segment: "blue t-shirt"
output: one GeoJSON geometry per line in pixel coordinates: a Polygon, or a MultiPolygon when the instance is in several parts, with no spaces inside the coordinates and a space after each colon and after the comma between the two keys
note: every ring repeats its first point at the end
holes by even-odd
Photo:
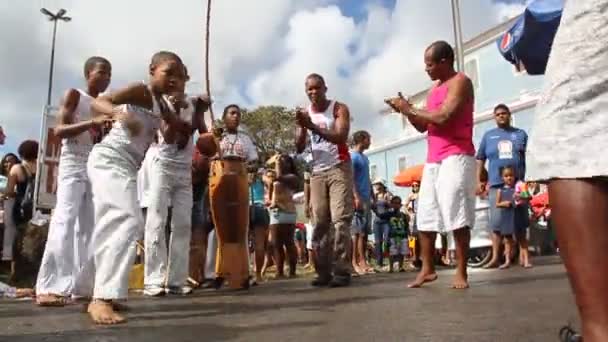
{"type": "Polygon", "coordinates": [[[249,195],[250,203],[259,204],[263,205],[264,203],[264,185],[262,181],[258,178],[256,178],[256,179],[250,186],[250,191],[249,195]]]}
{"type": "Polygon", "coordinates": [[[496,127],[486,132],[481,141],[476,158],[479,160],[487,160],[489,164],[488,169],[489,185],[492,187],[501,187],[503,183],[500,171],[504,166],[514,166],[517,180],[525,180],[525,173],[526,169],[525,160],[525,154],[527,146],[528,137],[526,131],[513,127],[506,129],[496,127]]]}
{"type": "Polygon", "coordinates": [[[351,157],[353,169],[353,175],[354,185],[362,201],[371,201],[371,182],[369,172],[369,162],[368,158],[364,154],[359,152],[353,151],[351,153],[351,157]]]}

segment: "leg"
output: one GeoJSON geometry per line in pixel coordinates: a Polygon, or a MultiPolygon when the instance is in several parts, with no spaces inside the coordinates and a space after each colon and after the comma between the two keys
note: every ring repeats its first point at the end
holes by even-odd
{"type": "Polygon", "coordinates": [[[192,191],[191,180],[189,174],[180,176],[180,180],[174,189],[174,194],[172,199],[173,211],[172,209],[171,234],[169,248],[169,254],[167,270],[167,284],[170,290],[174,290],[181,294],[188,294],[191,290],[187,285],[189,262],[191,234],[192,230],[191,224],[192,208],[192,191]]]}
{"type": "Polygon", "coordinates": [[[456,244],[456,253],[457,265],[456,274],[452,286],[455,289],[465,289],[469,287],[468,281],[467,266],[467,261],[469,253],[470,237],[470,230],[467,226],[453,231],[456,244]]]}
{"type": "Polygon", "coordinates": [[[57,202],[53,216],[50,223],[48,237],[36,285],[36,291],[38,295],[37,303],[42,306],[53,306],[66,304],[62,297],[71,296],[77,269],[80,265],[74,259],[74,248],[77,244],[75,228],[85,198],[86,184],[82,179],[72,175],[68,177],[61,175],[58,183],[57,202]]]}
{"type": "Polygon", "coordinates": [[[608,270],[608,226],[608,182],[599,180],[554,180],[549,183],[549,193],[551,200],[553,225],[557,230],[557,236],[561,255],[564,261],[573,290],[581,319],[584,341],[596,342],[601,341],[608,341],[608,272],[597,270],[608,270]]]}
{"type": "Polygon", "coordinates": [[[435,281],[437,278],[434,261],[435,249],[435,244],[437,232],[443,230],[443,222],[437,194],[436,185],[440,166],[437,164],[425,164],[418,197],[419,201],[417,214],[418,242],[420,245],[420,256],[422,260],[422,267],[413,283],[408,284],[408,288],[416,288],[420,287],[425,283],[435,281]]]}
{"type": "Polygon", "coordinates": [[[92,249],[92,237],[95,223],[93,202],[91,184],[87,181],[87,187],[77,224],[76,235],[76,249],[75,258],[79,264],[76,270],[75,280],[73,294],[78,297],[88,298],[92,297],[94,285],[95,271],[94,259],[92,249]]]}
{"type": "Polygon", "coordinates": [[[499,256],[500,258],[500,250],[502,238],[499,232],[495,231],[493,231],[492,236],[492,255],[491,260],[482,268],[494,268],[498,266],[500,261],[499,256]]]}
{"type": "Polygon", "coordinates": [[[332,262],[334,266],[334,275],[333,286],[341,286],[348,285],[352,273],[351,248],[351,228],[354,209],[353,197],[351,195],[353,190],[352,169],[350,163],[343,163],[329,171],[328,187],[330,212],[333,232],[333,255],[332,262]]]}
{"type": "Polygon", "coordinates": [[[452,285],[453,289],[464,289],[469,287],[467,269],[467,261],[469,252],[470,236],[470,227],[473,227],[475,222],[475,206],[476,162],[473,156],[456,155],[447,158],[442,162],[437,180],[437,194],[442,218],[448,230],[453,231],[456,247],[457,270],[452,285]]]}
{"type": "Polygon", "coordinates": [[[494,187],[489,189],[488,198],[490,205],[488,212],[489,216],[488,218],[490,227],[492,230],[492,255],[491,260],[483,267],[487,269],[490,268],[494,268],[499,266],[500,258],[500,253],[502,238],[500,231],[497,227],[500,220],[500,210],[496,206],[496,197],[498,189],[494,187]]]}
{"type": "Polygon", "coordinates": [[[376,266],[380,269],[383,265],[383,261],[382,240],[383,236],[382,231],[382,226],[379,222],[374,222],[373,228],[374,234],[374,243],[376,262],[376,266]]]}
{"type": "Polygon", "coordinates": [[[164,288],[166,284],[167,276],[167,267],[168,257],[166,241],[166,229],[170,191],[171,189],[169,184],[170,176],[154,163],[153,171],[150,175],[150,197],[145,226],[144,243],[145,250],[144,257],[144,288],[147,295],[155,296],[164,294],[164,288]]]}
{"type": "Polygon", "coordinates": [[[295,224],[287,224],[283,226],[285,233],[284,239],[285,243],[285,248],[287,253],[289,264],[290,269],[289,276],[292,277],[296,277],[297,255],[294,239],[295,229],[295,224]]]}
{"type": "Polygon", "coordinates": [[[318,285],[323,286],[328,284],[331,278],[332,242],[333,239],[330,234],[330,228],[331,224],[330,217],[327,178],[327,172],[316,174],[311,177],[310,188],[311,203],[315,226],[313,231],[312,240],[312,247],[315,254],[313,259],[315,263],[315,268],[317,275],[317,281],[313,281],[313,285],[318,285]]]}
{"type": "Polygon", "coordinates": [[[259,226],[253,226],[252,228],[254,231],[254,250],[255,264],[256,278],[256,282],[260,283],[264,281],[264,279],[262,275],[262,271],[264,267],[265,258],[266,252],[266,242],[268,234],[268,230],[267,227],[259,226]]]}
{"type": "Polygon", "coordinates": [[[144,222],[137,204],[136,169],[126,169],[113,165],[113,161],[107,159],[93,151],[89,159],[88,168],[89,178],[92,184],[95,213],[95,228],[92,239],[96,273],[93,300],[89,306],[89,312],[94,322],[98,324],[115,324],[124,322],[125,318],[115,312],[112,306],[112,300],[126,299],[128,292],[128,277],[137,252],[135,244],[140,227],[144,222]],[[121,189],[121,196],[116,196],[117,189],[121,189]]]}
{"type": "Polygon", "coordinates": [[[511,256],[513,252],[513,239],[511,235],[505,235],[504,237],[505,253],[505,262],[498,268],[503,269],[505,269],[510,267],[511,263],[511,256]]]}
{"type": "Polygon", "coordinates": [[[420,287],[425,283],[435,281],[437,278],[434,261],[435,245],[436,237],[437,233],[433,232],[419,231],[419,239],[421,246],[421,251],[422,267],[414,282],[410,283],[407,287],[412,288],[416,288],[420,287]]]}
{"type": "Polygon", "coordinates": [[[276,265],[276,270],[277,270],[276,274],[277,278],[284,278],[284,258],[283,245],[282,245],[278,235],[279,225],[275,224],[271,224],[269,228],[270,230],[270,237],[268,241],[268,248],[272,251],[276,265]]]}
{"type": "Polygon", "coordinates": [[[13,198],[9,198],[4,201],[4,227],[3,240],[2,257],[2,261],[13,261],[13,246],[15,241],[17,230],[16,224],[13,219],[13,215],[12,215],[15,199],[13,198]]]}
{"type": "Polygon", "coordinates": [[[530,262],[529,249],[529,245],[528,241],[525,230],[524,232],[518,232],[517,237],[518,242],[519,246],[521,265],[525,268],[531,268],[532,264],[530,262]]]}

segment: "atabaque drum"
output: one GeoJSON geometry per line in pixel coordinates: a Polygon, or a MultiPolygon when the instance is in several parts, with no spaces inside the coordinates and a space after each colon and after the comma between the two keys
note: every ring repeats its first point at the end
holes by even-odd
{"type": "Polygon", "coordinates": [[[209,184],[211,212],[217,235],[218,243],[216,266],[216,275],[218,279],[224,279],[228,281],[230,288],[236,289],[249,287],[249,273],[247,239],[249,215],[248,193],[248,183],[246,163],[242,159],[225,157],[211,162],[209,184]]]}

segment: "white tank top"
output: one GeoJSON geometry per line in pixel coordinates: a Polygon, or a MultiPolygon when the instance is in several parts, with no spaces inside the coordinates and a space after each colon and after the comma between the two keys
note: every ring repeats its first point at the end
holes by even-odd
{"type": "MultiPolygon", "coordinates": [[[[60,167],[65,169],[67,167],[72,169],[76,168],[86,173],[86,165],[89,154],[93,147],[93,138],[90,131],[86,131],[76,136],[62,139],[62,145],[60,159],[60,167]]],[[[85,91],[78,89],[79,97],[79,101],[74,113],[73,123],[77,123],[90,120],[91,118],[91,104],[94,99],[85,91]]]]}
{"type": "Polygon", "coordinates": [[[121,121],[116,121],[110,131],[100,143],[95,146],[108,148],[116,152],[128,161],[129,166],[139,168],[145,156],[147,150],[154,140],[154,137],[160,127],[161,115],[160,117],[161,109],[156,98],[152,95],[153,103],[153,107],[152,111],[145,108],[133,105],[120,105],[120,112],[129,112],[140,122],[142,128],[138,135],[132,137],[130,132],[121,121]]]}
{"type": "MultiPolygon", "coordinates": [[[[344,161],[349,159],[349,155],[348,148],[346,144],[337,145],[326,140],[317,134],[309,131],[309,135],[311,144],[312,158],[311,164],[313,172],[321,172],[329,169],[344,161]]],[[[332,128],[335,123],[335,111],[336,101],[330,101],[329,105],[325,111],[319,113],[314,111],[312,105],[309,106],[308,111],[312,122],[321,128],[332,128]]]]}
{"type": "MultiPolygon", "coordinates": [[[[193,150],[193,140],[192,136],[188,141],[188,144],[183,149],[179,150],[176,144],[170,144],[166,143],[163,136],[159,130],[158,135],[158,142],[159,148],[158,157],[163,165],[176,167],[176,171],[183,171],[190,175],[191,175],[191,170],[193,150]]],[[[181,110],[178,117],[185,122],[192,123],[194,112],[194,106],[190,98],[187,100],[188,107],[181,110]]]]}

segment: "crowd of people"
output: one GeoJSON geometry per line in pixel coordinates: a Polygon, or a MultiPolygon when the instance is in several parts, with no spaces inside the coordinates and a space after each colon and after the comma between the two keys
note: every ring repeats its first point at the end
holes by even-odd
{"type": "MultiPolygon", "coordinates": [[[[101,95],[110,84],[111,63],[102,57],[91,57],[84,65],[87,90],[68,89],[63,99],[55,133],[63,139],[56,204],[51,220],[48,239],[36,285],[36,302],[43,306],[63,306],[70,297],[87,298],[90,317],[98,324],[124,323],[117,301],[127,298],[129,273],[135,260],[138,240],[144,239],[144,294],[154,296],[166,293],[186,295],[192,291],[189,275],[198,268],[199,280],[204,280],[206,273],[199,260],[216,254],[204,252],[209,234],[214,228],[218,246],[213,286],[219,287],[227,279],[231,286],[248,288],[252,283],[234,284],[249,261],[249,246],[241,241],[240,231],[250,233],[253,244],[255,284],[263,281],[265,270],[274,262],[278,277],[285,277],[284,262],[289,262],[289,276],[294,276],[298,253],[295,242],[296,218],[293,196],[300,178],[292,157],[281,153],[259,173],[255,145],[240,128],[241,110],[236,104],[224,108],[222,129],[207,129],[203,116],[211,102],[207,96],[189,97],[183,92],[189,75],[179,56],[163,50],[151,58],[148,83],[136,83],[107,95],[101,95]],[[147,165],[147,200],[144,204],[138,191],[142,162],[147,165]],[[192,135],[197,130],[200,135],[195,147],[192,135]]],[[[455,240],[456,271],[451,285],[455,289],[469,288],[467,261],[472,228],[475,223],[476,194],[489,193],[491,227],[494,232],[493,257],[488,267],[509,268],[516,240],[520,247],[520,265],[530,267],[525,230],[529,223],[527,199],[517,182],[526,180],[527,134],[510,125],[510,109],[502,104],[495,108],[497,128],[485,133],[477,153],[473,144],[474,88],[470,78],[454,69],[454,51],[448,43],[438,40],[424,51],[425,71],[434,82],[424,109],[416,108],[400,93],[384,102],[406,118],[419,132],[427,134],[428,152],[421,181],[405,204],[400,197],[390,195],[382,181],[369,181],[369,162],[363,153],[371,144],[371,134],[361,131],[353,134],[354,148],[349,152],[351,114],[347,105],[328,98],[326,81],[318,74],[308,75],[304,85],[311,106],[296,109],[297,132],[295,153],[311,152],[310,171],[303,184],[311,219],[309,257],[317,274],[312,286],[348,287],[354,274],[371,273],[366,241],[372,227],[375,240],[375,263],[382,266],[388,250],[390,271],[396,262],[402,271],[404,256],[409,254],[408,235],[415,235],[419,246],[411,252],[421,269],[409,288],[418,288],[437,279],[434,260],[436,235],[451,232],[455,240]],[[500,265],[500,243],[504,245],[506,256],[500,265]]],[[[559,241],[583,320],[585,339],[602,342],[606,337],[606,274],[589,269],[593,263],[605,265],[605,187],[605,166],[598,153],[602,141],[585,132],[601,133],[590,118],[606,127],[599,106],[605,104],[605,80],[586,69],[572,67],[556,72],[574,54],[596,60],[598,66],[606,66],[595,44],[588,45],[595,31],[586,29],[585,22],[603,32],[602,20],[589,21],[591,4],[605,4],[604,0],[568,2],[548,70],[548,87],[539,105],[543,125],[538,126],[530,148],[534,153],[534,179],[548,180],[559,241]],[[574,102],[569,100],[572,88],[566,80],[594,80],[581,86],[574,102]],[[575,32],[586,32],[589,39],[579,39],[580,50],[569,47],[575,32]],[[547,138],[564,133],[558,142],[547,138]],[[588,140],[578,145],[578,136],[588,140]]],[[[6,210],[17,224],[31,218],[31,187],[36,171],[37,142],[27,140],[19,148],[20,161],[15,155],[5,155],[1,171],[8,175],[6,210]]],[[[10,255],[11,220],[5,220],[3,259],[10,255]]]]}

